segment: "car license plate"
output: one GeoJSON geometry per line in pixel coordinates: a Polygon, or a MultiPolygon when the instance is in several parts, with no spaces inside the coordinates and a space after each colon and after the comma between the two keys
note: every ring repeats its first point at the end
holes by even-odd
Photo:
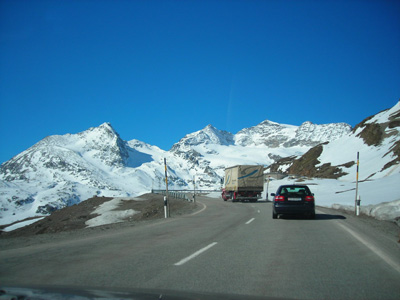
{"type": "Polygon", "coordinates": [[[288,198],[289,201],[300,201],[303,199],[301,198],[288,198]]]}

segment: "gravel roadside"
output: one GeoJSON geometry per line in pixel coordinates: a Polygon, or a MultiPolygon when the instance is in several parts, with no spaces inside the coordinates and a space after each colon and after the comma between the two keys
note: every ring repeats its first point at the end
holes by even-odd
{"type": "MultiPolygon", "coordinates": [[[[75,205],[64,208],[54,212],[50,215],[30,225],[8,232],[0,231],[0,249],[8,249],[16,247],[22,247],[35,244],[40,244],[61,239],[70,239],[86,237],[107,232],[158,221],[164,219],[164,196],[157,194],[146,194],[139,197],[131,198],[122,198],[121,204],[114,211],[135,210],[136,214],[123,220],[118,223],[114,223],[93,227],[88,227],[85,223],[90,219],[97,217],[99,215],[93,213],[100,205],[115,198],[99,197],[94,197],[75,205]]],[[[169,198],[170,213],[170,217],[176,217],[182,215],[189,214],[195,211],[199,208],[198,204],[181,199],[169,198]]]]}
{"type": "Polygon", "coordinates": [[[354,213],[350,213],[349,211],[323,207],[317,207],[317,209],[327,214],[331,214],[333,213],[340,214],[344,218],[351,224],[361,230],[365,230],[366,229],[371,230],[366,234],[371,235],[379,235],[399,244],[400,248],[400,228],[395,222],[389,221],[378,220],[372,217],[362,214],[355,216],[354,213]]]}

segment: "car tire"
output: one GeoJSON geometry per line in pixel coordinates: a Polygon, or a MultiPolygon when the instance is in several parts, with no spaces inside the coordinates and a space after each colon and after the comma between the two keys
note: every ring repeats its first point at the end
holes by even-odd
{"type": "Polygon", "coordinates": [[[277,219],[278,215],[277,214],[273,212],[272,214],[272,218],[275,219],[277,219]]]}
{"type": "Polygon", "coordinates": [[[314,212],[309,215],[309,219],[315,219],[315,212],[314,212]]]}

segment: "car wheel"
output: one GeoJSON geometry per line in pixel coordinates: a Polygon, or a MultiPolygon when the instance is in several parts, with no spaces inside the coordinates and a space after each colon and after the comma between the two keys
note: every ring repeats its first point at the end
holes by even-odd
{"type": "Polygon", "coordinates": [[[315,212],[311,213],[310,212],[309,219],[315,219],[315,212]]]}
{"type": "Polygon", "coordinates": [[[272,217],[273,219],[277,219],[277,217],[278,217],[276,213],[273,212],[272,217]]]}

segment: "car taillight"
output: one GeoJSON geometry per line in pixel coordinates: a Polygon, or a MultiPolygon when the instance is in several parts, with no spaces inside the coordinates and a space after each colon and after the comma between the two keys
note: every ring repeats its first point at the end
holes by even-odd
{"type": "Polygon", "coordinates": [[[305,201],[312,202],[314,201],[314,197],[312,196],[306,196],[305,199],[305,201]]]}
{"type": "Polygon", "coordinates": [[[275,196],[275,201],[284,201],[285,200],[284,196],[275,196]]]}

